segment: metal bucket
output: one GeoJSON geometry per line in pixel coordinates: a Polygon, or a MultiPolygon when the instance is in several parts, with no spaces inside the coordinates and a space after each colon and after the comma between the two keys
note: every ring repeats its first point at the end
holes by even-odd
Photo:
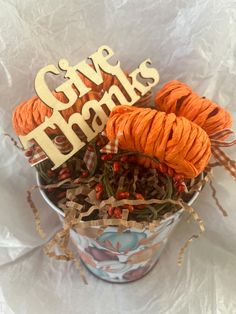
{"type": "MultiPolygon", "coordinates": [[[[152,232],[145,228],[143,230],[132,228],[128,228],[122,232],[118,232],[118,228],[113,226],[109,226],[104,229],[95,226],[76,231],[71,230],[71,237],[76,245],[81,259],[88,270],[101,279],[111,282],[124,283],[134,281],[141,278],[149,272],[158,261],[163,250],[171,233],[178,223],[184,210],[180,209],[179,211],[162,221],[158,227],[152,232]]],[[[44,190],[40,189],[40,193],[49,206],[58,213],[61,220],[65,217],[63,211],[54,204],[47,196],[44,190]]],[[[191,205],[199,195],[199,192],[195,192],[188,204],[191,205]]],[[[37,173],[37,183],[40,184],[39,176],[37,173]]]]}

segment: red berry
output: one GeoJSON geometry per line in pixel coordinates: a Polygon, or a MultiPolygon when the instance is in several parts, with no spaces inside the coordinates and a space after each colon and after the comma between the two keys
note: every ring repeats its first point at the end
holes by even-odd
{"type": "Polygon", "coordinates": [[[100,192],[96,192],[96,198],[97,200],[101,200],[102,199],[103,191],[98,191],[100,192]]]}
{"type": "Polygon", "coordinates": [[[125,208],[127,208],[131,214],[134,210],[134,206],[132,205],[125,205],[125,208]]]}
{"type": "Polygon", "coordinates": [[[107,211],[109,216],[111,216],[112,217],[114,213],[114,208],[111,206],[110,206],[107,211]]]}
{"type": "Polygon", "coordinates": [[[179,184],[177,187],[178,192],[181,193],[185,191],[185,185],[183,184],[179,184]]]}
{"type": "Polygon", "coordinates": [[[120,208],[116,207],[115,209],[114,207],[114,212],[113,213],[114,217],[118,219],[122,218],[122,212],[120,208]]]}
{"type": "Polygon", "coordinates": [[[184,176],[179,174],[176,174],[173,178],[174,181],[183,181],[184,180],[184,176]]]}
{"type": "Polygon", "coordinates": [[[103,190],[103,184],[101,183],[97,183],[95,187],[95,191],[98,192],[104,191],[103,190]]]}
{"type": "Polygon", "coordinates": [[[60,181],[70,178],[70,174],[68,173],[63,173],[63,174],[58,176],[58,180],[60,181]]]}
{"type": "Polygon", "coordinates": [[[81,175],[82,178],[87,178],[89,176],[89,172],[87,171],[83,171],[81,175]]]}
{"type": "Polygon", "coordinates": [[[68,167],[65,167],[61,169],[59,173],[59,177],[60,176],[64,174],[70,174],[70,171],[68,167]]]}
{"type": "Polygon", "coordinates": [[[104,161],[108,161],[112,159],[113,157],[113,155],[111,154],[105,154],[101,156],[101,159],[104,161]]]}
{"type": "Polygon", "coordinates": [[[117,192],[116,194],[116,198],[119,199],[126,199],[130,196],[129,192],[117,192]]]}
{"type": "Polygon", "coordinates": [[[144,198],[142,194],[140,193],[135,193],[135,196],[137,200],[144,200],[144,198]]]}
{"type": "Polygon", "coordinates": [[[113,164],[113,169],[114,173],[115,173],[119,172],[120,168],[120,163],[117,161],[116,160],[113,164]]]}

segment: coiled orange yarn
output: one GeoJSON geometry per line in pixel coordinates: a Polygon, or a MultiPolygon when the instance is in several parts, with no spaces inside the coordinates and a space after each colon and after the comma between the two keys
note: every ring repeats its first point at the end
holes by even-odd
{"type": "MultiPolygon", "coordinates": [[[[125,105],[115,107],[111,113],[106,128],[106,132],[109,140],[113,140],[118,137],[119,145],[121,148],[129,151],[141,152],[149,156],[158,158],[160,162],[162,162],[173,169],[176,173],[184,175],[187,178],[193,178],[203,171],[207,164],[211,155],[210,141],[208,136],[204,130],[197,125],[188,120],[183,117],[178,117],[174,114],[169,114],[148,108],[139,108],[125,105]]],[[[139,158],[137,161],[147,167],[151,167],[156,168],[156,163],[147,158],[139,158]]]]}
{"type": "Polygon", "coordinates": [[[181,82],[176,80],[172,80],[163,86],[155,96],[155,100],[156,108],[167,113],[174,113],[178,116],[182,116],[197,124],[202,128],[210,135],[216,132],[220,131],[225,128],[230,128],[232,125],[232,118],[230,113],[225,110],[217,104],[206,98],[200,96],[196,93],[192,91],[190,87],[185,84],[181,82]]]}
{"type": "MultiPolygon", "coordinates": [[[[18,105],[13,113],[12,120],[14,130],[17,135],[26,135],[35,128],[39,125],[44,122],[46,117],[50,117],[54,111],[42,102],[36,95],[30,99],[18,105]]],[[[66,110],[62,110],[61,112],[64,117],[67,121],[71,114],[75,112],[80,112],[83,104],[89,100],[96,99],[98,96],[94,93],[89,93],[84,96],[80,98],[78,98],[74,105],[66,110]]],[[[66,103],[67,99],[63,93],[59,93],[53,92],[53,94],[56,98],[62,102],[66,103]]],[[[59,129],[51,130],[46,132],[49,134],[57,134],[59,129]]]]}

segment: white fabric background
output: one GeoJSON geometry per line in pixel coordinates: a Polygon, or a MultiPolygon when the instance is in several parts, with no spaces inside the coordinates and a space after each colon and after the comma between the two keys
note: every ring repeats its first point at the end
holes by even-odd
{"type": "MultiPolygon", "coordinates": [[[[157,88],[170,79],[182,79],[201,94],[213,99],[232,112],[236,118],[235,100],[236,96],[236,2],[228,0],[157,0],[112,0],[77,0],[46,0],[42,1],[30,0],[0,0],[0,131],[13,133],[11,126],[11,112],[16,104],[34,95],[33,84],[36,73],[42,67],[51,63],[56,64],[59,59],[65,56],[73,65],[92,53],[103,44],[110,45],[127,70],[135,69],[141,61],[150,57],[154,66],[160,71],[161,81],[157,88]]],[[[182,269],[177,267],[176,260],[178,250],[188,236],[197,230],[193,223],[182,222],[172,236],[159,263],[151,273],[141,280],[134,283],[123,285],[104,283],[86,272],[89,285],[84,286],[76,269],[70,263],[58,262],[47,258],[42,251],[43,242],[35,232],[32,214],[26,202],[26,189],[36,182],[34,170],[30,168],[20,152],[13,147],[7,138],[1,136],[0,157],[0,181],[0,313],[9,314],[40,314],[111,313],[118,314],[135,313],[202,314],[214,313],[231,314],[236,313],[236,218],[235,207],[236,199],[235,182],[221,168],[214,172],[218,196],[230,216],[224,219],[217,209],[211,197],[209,187],[205,188],[195,205],[196,209],[202,217],[206,226],[206,233],[188,249],[182,269]]],[[[58,218],[44,203],[36,192],[37,203],[41,210],[42,222],[49,239],[60,226],[58,218]]],[[[236,158],[236,148],[229,150],[232,157],[236,158]]]]}

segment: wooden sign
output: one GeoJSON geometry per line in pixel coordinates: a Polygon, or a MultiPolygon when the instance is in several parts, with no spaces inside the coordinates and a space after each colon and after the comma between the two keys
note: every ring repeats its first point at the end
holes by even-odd
{"type": "Polygon", "coordinates": [[[107,46],[101,46],[97,51],[88,58],[71,67],[66,59],[61,59],[58,64],[58,68],[53,65],[49,65],[41,69],[38,73],[35,80],[35,89],[38,96],[45,104],[53,109],[53,113],[51,117],[46,117],[44,122],[25,136],[19,136],[24,148],[27,148],[28,142],[32,140],[36,141],[49,158],[54,164],[53,170],[65,162],[101,132],[102,132],[106,124],[109,115],[104,110],[104,104],[110,111],[117,105],[113,102],[114,97],[118,100],[120,104],[133,105],[154,86],[159,82],[159,75],[157,70],[150,67],[152,61],[148,58],[140,64],[139,67],[127,76],[122,70],[118,60],[115,65],[109,62],[114,53],[111,48],[107,46]],[[78,74],[80,73],[95,85],[99,85],[103,83],[103,77],[101,71],[114,76],[119,82],[120,87],[116,85],[112,85],[103,95],[100,100],[89,100],[83,105],[81,113],[76,112],[70,116],[68,121],[65,120],[60,112],[73,106],[77,99],[91,91],[78,74]],[[72,146],[72,150],[66,154],[61,153],[59,149],[55,146],[52,140],[45,131],[48,128],[59,128],[66,137],[72,146]],[[58,92],[63,92],[68,100],[66,103],[59,101],[48,87],[45,78],[48,73],[55,75],[60,75],[60,70],[65,72],[64,78],[67,80],[55,89],[58,92]],[[82,140],[73,129],[73,125],[77,125],[82,131],[84,135],[82,140]],[[92,123],[88,123],[91,119],[91,111],[93,115],[92,123]],[[121,91],[125,91],[125,94],[121,91]],[[128,95],[128,98],[124,95],[128,95]]]}

